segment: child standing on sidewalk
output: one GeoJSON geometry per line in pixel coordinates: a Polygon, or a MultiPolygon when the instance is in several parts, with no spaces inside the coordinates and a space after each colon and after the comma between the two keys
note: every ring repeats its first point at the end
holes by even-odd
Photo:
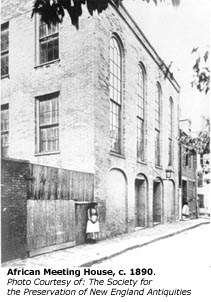
{"type": "Polygon", "coordinates": [[[99,238],[99,219],[98,215],[97,204],[95,203],[91,203],[88,209],[88,218],[86,232],[87,236],[87,240],[92,243],[95,243],[99,238]]]}
{"type": "Polygon", "coordinates": [[[182,218],[183,220],[187,220],[189,217],[189,210],[188,203],[186,202],[184,202],[182,210],[182,218]]]}

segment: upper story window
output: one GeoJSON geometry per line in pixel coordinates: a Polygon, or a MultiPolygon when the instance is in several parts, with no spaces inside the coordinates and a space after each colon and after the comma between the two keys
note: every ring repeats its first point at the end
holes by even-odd
{"type": "Polygon", "coordinates": [[[1,151],[2,157],[6,157],[8,156],[9,142],[9,105],[7,104],[1,106],[1,151]]]}
{"type": "Polygon", "coordinates": [[[122,100],[122,50],[120,46],[120,42],[118,41],[116,37],[112,37],[110,41],[110,134],[111,150],[117,153],[121,153],[121,120],[122,100]]]}
{"type": "Polygon", "coordinates": [[[36,98],[36,121],[37,127],[36,140],[37,138],[36,144],[36,148],[38,153],[53,152],[59,150],[59,92],[55,93],[36,98]]]}
{"type": "Polygon", "coordinates": [[[183,153],[183,166],[186,167],[188,166],[189,158],[189,150],[188,149],[184,147],[183,149],[182,147],[183,153]]]}
{"type": "Polygon", "coordinates": [[[161,100],[162,94],[161,87],[159,83],[157,83],[157,89],[155,103],[155,164],[156,166],[160,166],[160,144],[161,144],[160,140],[161,122],[161,100]]]}
{"type": "Polygon", "coordinates": [[[145,106],[145,73],[143,68],[140,64],[138,67],[137,78],[137,159],[141,161],[144,161],[144,118],[145,112],[144,114],[145,106]]]}
{"type": "Polygon", "coordinates": [[[1,25],[1,77],[7,76],[9,73],[9,24],[8,22],[1,25]]]}
{"type": "Polygon", "coordinates": [[[49,27],[46,23],[40,21],[39,26],[39,63],[41,64],[45,63],[50,62],[59,58],[59,40],[58,25],[52,25],[52,23],[49,27]]]}
{"type": "Polygon", "coordinates": [[[189,154],[188,161],[188,168],[192,168],[193,166],[192,161],[193,163],[193,155],[189,154]]]}
{"type": "Polygon", "coordinates": [[[169,144],[168,149],[168,165],[171,166],[172,166],[173,162],[173,102],[172,98],[170,98],[169,103],[169,115],[168,117],[169,123],[168,142],[169,144]]]}

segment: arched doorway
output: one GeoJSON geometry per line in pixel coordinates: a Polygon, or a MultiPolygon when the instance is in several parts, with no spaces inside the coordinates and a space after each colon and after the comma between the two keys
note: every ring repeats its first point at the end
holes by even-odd
{"type": "Polygon", "coordinates": [[[153,224],[158,224],[162,222],[162,187],[162,182],[160,178],[155,178],[153,182],[153,224]]]}
{"type": "Polygon", "coordinates": [[[148,188],[147,181],[145,176],[141,174],[140,174],[136,177],[135,182],[135,227],[145,227],[147,223],[147,196],[148,188]]]}
{"type": "Polygon", "coordinates": [[[109,231],[112,235],[123,233],[127,231],[127,181],[124,172],[118,169],[113,169],[109,171],[108,176],[108,184],[107,188],[108,196],[106,207],[106,218],[109,231]]]}

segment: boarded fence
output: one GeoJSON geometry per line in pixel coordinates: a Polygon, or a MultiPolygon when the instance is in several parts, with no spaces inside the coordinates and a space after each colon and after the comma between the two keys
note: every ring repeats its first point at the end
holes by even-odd
{"type": "Polygon", "coordinates": [[[64,200],[87,201],[93,201],[94,187],[94,176],[93,174],[67,170],[44,166],[31,164],[30,169],[28,192],[28,199],[39,200],[64,200]]]}
{"type": "Polygon", "coordinates": [[[29,254],[30,256],[75,245],[84,243],[85,239],[85,232],[87,217],[87,207],[89,202],[93,201],[94,195],[94,174],[68,170],[32,164],[24,162],[7,159],[3,167],[2,176],[4,193],[2,213],[3,217],[2,232],[2,260],[5,261],[23,256],[29,254]],[[18,196],[18,201],[17,206],[22,209],[21,212],[16,210],[16,214],[13,218],[14,229],[22,230],[14,237],[20,241],[20,246],[24,247],[25,252],[17,253],[16,244],[13,244],[14,238],[13,229],[10,227],[11,221],[6,218],[12,216],[9,214],[12,210],[10,204],[16,205],[16,196],[18,196]],[[24,183],[20,190],[18,185],[15,186],[15,193],[11,186],[11,183],[16,183],[18,178],[24,183]],[[6,249],[6,242],[10,242],[10,248],[6,249]],[[10,249],[10,255],[8,259],[8,255],[8,249],[10,249]],[[25,212],[24,220],[21,216],[25,212]],[[24,169],[20,168],[24,165],[24,169]]]}
{"type": "Polygon", "coordinates": [[[60,248],[63,248],[73,246],[75,245],[75,205],[74,201],[70,200],[27,200],[27,243],[30,256],[50,251],[60,248]]]}
{"type": "Polygon", "coordinates": [[[30,169],[28,192],[27,211],[27,244],[30,255],[35,255],[40,253],[62,248],[73,246],[77,243],[83,243],[85,230],[82,223],[77,225],[77,233],[75,222],[76,218],[76,214],[80,216],[82,215],[81,219],[85,221],[87,220],[85,208],[87,207],[87,203],[93,201],[94,183],[93,174],[79,172],[31,164],[30,169]],[[77,203],[77,213],[75,207],[75,201],[79,202],[79,209],[77,203]]]}

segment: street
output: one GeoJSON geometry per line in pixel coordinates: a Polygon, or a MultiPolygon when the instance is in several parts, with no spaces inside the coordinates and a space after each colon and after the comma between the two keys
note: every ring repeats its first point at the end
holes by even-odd
{"type": "MultiPolygon", "coordinates": [[[[105,275],[98,274],[81,275],[86,283],[85,287],[90,289],[95,296],[95,291],[107,291],[111,298],[122,298],[126,293],[131,294],[131,290],[139,290],[139,296],[130,296],[129,298],[139,299],[143,289],[145,297],[149,302],[178,301],[191,302],[203,298],[204,302],[210,301],[209,297],[210,293],[211,268],[210,251],[210,224],[201,224],[196,227],[175,235],[175,229],[180,230],[183,223],[187,226],[196,225],[196,221],[190,221],[192,220],[172,225],[158,226],[151,229],[143,230],[139,232],[104,241],[91,245],[88,244],[35,257],[12,261],[2,268],[2,279],[3,287],[6,292],[7,273],[9,268],[14,268],[35,269],[42,272],[44,268],[65,269],[75,267],[70,265],[70,261],[72,258],[75,264],[79,261],[76,256],[81,259],[82,264],[85,258],[93,259],[107,255],[109,259],[87,267],[80,268],[82,273],[84,269],[98,272],[103,271],[110,271],[113,273],[105,275]],[[140,235],[144,238],[145,245],[122,253],[121,247],[125,249],[129,247],[129,243],[135,246],[134,241],[138,242],[140,235]],[[172,227],[172,236],[161,239],[161,229],[163,234],[172,227]],[[112,253],[116,252],[119,251],[119,256],[111,257],[112,253]],[[163,293],[158,298],[154,292],[163,293]],[[188,295],[181,294],[181,292],[191,293],[188,295]],[[155,242],[150,242],[153,238],[157,238],[155,242]],[[174,293],[170,298],[170,293],[174,293]]],[[[55,280],[59,279],[70,280],[74,280],[73,276],[67,277],[64,273],[64,276],[52,277],[55,280]]],[[[104,298],[108,299],[108,295],[104,298]]]]}
{"type": "Polygon", "coordinates": [[[211,262],[210,239],[210,224],[206,225],[203,225],[197,228],[189,230],[177,235],[156,242],[124,253],[118,256],[112,258],[100,264],[100,266],[104,265],[107,266],[120,266],[122,265],[130,267],[135,266],[142,264],[146,265],[157,266],[158,265],[164,267],[175,267],[190,267],[197,266],[204,268],[209,267],[211,271],[211,262]]]}
{"type": "MultiPolygon", "coordinates": [[[[193,293],[193,297],[203,297],[207,298],[207,291],[210,287],[211,273],[211,260],[210,237],[210,224],[208,225],[203,225],[199,227],[168,238],[124,253],[118,256],[112,258],[97,265],[93,265],[92,268],[100,268],[104,267],[115,270],[122,268],[128,274],[132,269],[136,270],[136,268],[151,268],[155,274],[154,276],[150,276],[144,275],[145,279],[152,279],[154,288],[180,288],[191,289],[193,293]]],[[[135,278],[141,276],[132,276],[135,278]]]]}

